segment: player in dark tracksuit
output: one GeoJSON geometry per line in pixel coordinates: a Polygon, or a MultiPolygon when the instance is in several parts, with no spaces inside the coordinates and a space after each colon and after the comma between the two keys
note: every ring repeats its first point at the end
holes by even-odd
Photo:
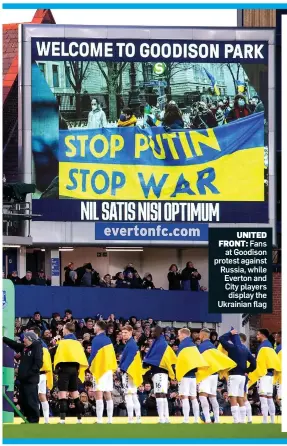
{"type": "Polygon", "coordinates": [[[234,423],[244,423],[246,416],[246,409],[244,400],[246,379],[246,374],[255,370],[256,368],[256,360],[245,346],[242,345],[238,332],[233,329],[231,331],[219,337],[219,341],[228,354],[229,358],[236,362],[237,366],[229,371],[228,386],[228,394],[230,399],[232,416],[233,414],[234,423]],[[250,365],[247,365],[248,361],[250,365]],[[237,409],[239,404],[239,410],[237,409]]]}
{"type": "Polygon", "coordinates": [[[43,348],[40,342],[38,342],[38,337],[33,331],[24,332],[24,343],[19,343],[6,337],[3,337],[3,342],[17,353],[21,353],[21,358],[18,370],[18,379],[20,383],[19,394],[19,399],[20,407],[22,412],[30,423],[38,423],[40,415],[39,409],[38,388],[40,373],[43,363],[43,348]]]}

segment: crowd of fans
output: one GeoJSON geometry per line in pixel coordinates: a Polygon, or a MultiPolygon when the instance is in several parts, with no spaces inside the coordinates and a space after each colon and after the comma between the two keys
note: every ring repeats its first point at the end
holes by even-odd
{"type": "MultiPolygon", "coordinates": [[[[75,320],[71,310],[67,309],[63,317],[59,313],[54,313],[49,321],[42,318],[40,312],[35,312],[34,316],[29,319],[26,325],[22,325],[20,320],[16,320],[15,327],[15,339],[21,342],[24,332],[37,325],[41,331],[41,337],[46,344],[53,360],[57,344],[63,335],[63,327],[66,322],[74,322],[76,327],[76,336],[82,344],[88,359],[91,352],[91,342],[94,336],[94,325],[96,320],[103,320],[102,316],[98,315],[94,318],[75,320]]],[[[150,348],[153,341],[151,337],[151,328],[157,324],[151,317],[146,320],[138,320],[136,316],[131,316],[128,321],[122,318],[117,319],[112,313],[107,319],[107,334],[113,343],[118,363],[124,348],[121,331],[125,324],[132,325],[134,330],[133,335],[137,343],[143,358],[150,348]]],[[[138,393],[142,416],[157,416],[156,401],[152,382],[146,374],[143,384],[138,389],[138,393]]],[[[80,399],[82,403],[83,415],[87,417],[96,415],[95,397],[92,388],[92,374],[87,370],[85,376],[85,380],[82,384],[79,380],[80,399]]],[[[126,416],[126,406],[119,368],[114,374],[114,386],[112,394],[114,405],[114,416],[126,416]]],[[[178,391],[178,383],[175,379],[169,381],[168,399],[170,415],[177,416],[182,416],[182,403],[178,391]]],[[[231,416],[231,406],[227,391],[227,384],[225,380],[219,380],[217,394],[221,415],[231,416]]],[[[54,375],[54,387],[46,393],[50,406],[51,416],[59,416],[57,380],[57,375],[54,375]]],[[[165,339],[174,351],[178,351],[179,341],[177,335],[178,330],[174,327],[166,326],[164,330],[165,339]]],[[[256,388],[254,385],[248,392],[248,398],[251,404],[253,415],[261,415],[259,396],[256,388]]],[[[14,402],[17,407],[19,394],[18,390],[17,371],[20,356],[16,354],[14,359],[15,365],[15,379],[14,402]]],[[[210,340],[216,347],[218,344],[218,332],[212,331],[210,340]]],[[[192,330],[192,338],[196,345],[200,343],[198,330],[192,330]]],[[[75,416],[75,409],[72,399],[69,403],[68,416],[75,416]]],[[[276,408],[279,414],[279,407],[276,408]]]]}
{"type": "MultiPolygon", "coordinates": [[[[114,276],[106,274],[101,278],[99,273],[93,268],[91,263],[85,263],[82,267],[75,268],[74,263],[70,262],[64,269],[64,286],[96,287],[105,288],[119,288],[142,289],[158,289],[153,281],[152,273],[146,272],[142,278],[131,262],[123,270],[119,272],[114,276]]],[[[200,284],[201,276],[197,269],[194,267],[193,263],[189,261],[183,271],[179,270],[176,264],[172,264],[169,269],[167,276],[169,284],[169,290],[179,290],[202,291],[208,290],[200,284]]],[[[45,276],[45,272],[41,270],[37,273],[37,277],[33,277],[32,271],[27,271],[25,276],[20,279],[16,270],[6,277],[11,280],[16,285],[34,285],[47,286],[51,285],[51,279],[45,276]]]]}

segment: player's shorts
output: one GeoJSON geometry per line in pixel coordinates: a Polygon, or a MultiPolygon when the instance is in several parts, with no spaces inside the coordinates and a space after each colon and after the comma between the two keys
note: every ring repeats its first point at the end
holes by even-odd
{"type": "Polygon", "coordinates": [[[167,394],[168,392],[168,374],[162,373],[156,373],[152,378],[152,379],[154,386],[154,393],[162,393],[167,394]]]}
{"type": "Polygon", "coordinates": [[[47,378],[45,373],[41,374],[40,373],[40,378],[38,386],[38,394],[45,394],[46,396],[47,388],[47,378]]]}
{"type": "Polygon", "coordinates": [[[59,369],[58,376],[58,383],[57,388],[58,386],[59,391],[74,392],[78,390],[78,367],[69,366],[67,367],[62,367],[59,369]]]}
{"type": "Polygon", "coordinates": [[[241,375],[230,375],[228,378],[227,386],[228,390],[228,396],[231,397],[244,397],[245,390],[246,377],[241,375]]]}
{"type": "Polygon", "coordinates": [[[198,392],[201,393],[205,393],[209,395],[213,395],[215,396],[217,395],[218,375],[217,373],[216,375],[212,375],[208,377],[199,383],[198,388],[198,392]]]}
{"type": "Polygon", "coordinates": [[[179,383],[179,389],[178,391],[180,396],[192,397],[196,397],[197,395],[197,389],[196,378],[190,377],[183,377],[181,381],[179,383]]]}
{"type": "Polygon", "coordinates": [[[123,383],[124,393],[127,395],[132,395],[137,393],[137,388],[133,381],[133,379],[126,373],[124,373],[122,377],[122,385],[123,383]]]}
{"type": "Polygon", "coordinates": [[[258,393],[260,397],[260,395],[273,396],[273,376],[270,376],[266,375],[259,379],[257,385],[258,389],[258,393]]]}
{"type": "Polygon", "coordinates": [[[282,398],[282,385],[278,383],[277,384],[276,386],[277,390],[277,397],[280,401],[282,398]]]}
{"type": "Polygon", "coordinates": [[[93,376],[93,391],[110,392],[114,391],[113,390],[113,372],[110,370],[103,374],[97,382],[93,376]]]}

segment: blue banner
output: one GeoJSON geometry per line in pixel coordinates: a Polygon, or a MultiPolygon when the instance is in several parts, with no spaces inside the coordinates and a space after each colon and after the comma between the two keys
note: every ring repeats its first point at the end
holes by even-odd
{"type": "Polygon", "coordinates": [[[16,286],[16,317],[32,317],[35,311],[39,311],[43,317],[50,318],[53,312],[57,312],[63,315],[66,309],[70,308],[75,318],[95,317],[99,313],[106,319],[113,312],[117,318],[122,317],[128,319],[133,314],[140,319],[152,318],[163,321],[174,321],[176,312],[176,320],[186,322],[198,322],[202,321],[214,323],[221,322],[221,314],[214,314],[208,313],[208,292],[173,291],[157,290],[135,290],[115,288],[57,287],[42,287],[39,294],[39,287],[16,286]]]}
{"type": "Polygon", "coordinates": [[[58,258],[51,258],[51,275],[54,276],[59,277],[60,273],[60,259],[58,258]]]}
{"type": "Polygon", "coordinates": [[[169,242],[170,241],[208,241],[208,224],[166,224],[162,225],[155,223],[113,223],[107,222],[109,223],[95,223],[95,240],[115,240],[119,241],[136,240],[136,241],[143,240],[156,240],[169,242]]]}
{"type": "Polygon", "coordinates": [[[246,41],[214,41],[210,42],[195,40],[169,40],[162,39],[158,40],[122,39],[86,39],[48,38],[32,38],[32,59],[37,61],[42,60],[80,60],[123,61],[139,61],[146,62],[151,61],[156,62],[160,61],[175,62],[220,62],[261,63],[267,63],[268,57],[268,41],[251,41],[247,43],[246,41]]]}

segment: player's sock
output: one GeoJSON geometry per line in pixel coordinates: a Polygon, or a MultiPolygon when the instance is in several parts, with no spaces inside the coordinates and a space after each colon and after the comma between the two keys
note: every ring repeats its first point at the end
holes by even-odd
{"type": "Polygon", "coordinates": [[[107,409],[108,423],[112,423],[113,413],[114,406],[113,404],[113,400],[111,399],[112,400],[108,400],[106,404],[107,404],[107,409]]]}
{"type": "Polygon", "coordinates": [[[239,422],[241,423],[245,423],[246,413],[246,409],[245,405],[241,407],[239,407],[239,422]]]}
{"type": "Polygon", "coordinates": [[[192,406],[194,417],[194,422],[197,423],[199,422],[199,404],[197,399],[193,399],[192,402],[192,406]]]}
{"type": "Polygon", "coordinates": [[[245,401],[245,405],[246,409],[247,420],[249,423],[252,422],[252,410],[251,405],[249,401],[245,401]]]}
{"type": "Polygon", "coordinates": [[[261,409],[261,410],[263,417],[263,422],[265,425],[268,421],[268,407],[267,398],[265,397],[260,397],[261,409]]]}
{"type": "Polygon", "coordinates": [[[132,396],[134,408],[135,413],[137,420],[140,420],[141,416],[141,408],[139,400],[137,394],[133,394],[132,396]]]}
{"type": "Polygon", "coordinates": [[[127,408],[128,417],[128,421],[131,422],[133,421],[133,414],[134,410],[133,397],[132,395],[125,395],[126,406],[127,408]]]}
{"type": "Polygon", "coordinates": [[[77,417],[78,421],[81,420],[82,414],[82,407],[79,397],[77,398],[75,398],[74,401],[77,417]]]}
{"type": "Polygon", "coordinates": [[[209,398],[211,403],[214,415],[214,421],[215,423],[219,423],[219,405],[216,397],[211,397],[209,398]]]}
{"type": "Polygon", "coordinates": [[[67,399],[61,399],[59,400],[60,416],[60,422],[62,425],[65,421],[66,414],[68,410],[68,403],[67,399]]]}
{"type": "Polygon", "coordinates": [[[45,423],[49,423],[49,405],[48,401],[43,401],[45,402],[41,402],[41,404],[43,412],[44,419],[45,423]]]}
{"type": "Polygon", "coordinates": [[[104,404],[102,399],[98,400],[96,400],[96,407],[97,421],[98,423],[102,423],[103,413],[104,408],[104,404]]]}
{"type": "Polygon", "coordinates": [[[233,421],[236,425],[239,421],[239,407],[237,406],[231,406],[231,412],[233,417],[233,421]]]}
{"type": "Polygon", "coordinates": [[[164,404],[164,417],[166,422],[169,422],[169,409],[168,402],[167,398],[163,398],[164,404]]]}
{"type": "Polygon", "coordinates": [[[275,423],[275,415],[276,411],[275,406],[273,399],[269,398],[268,397],[267,401],[269,413],[271,421],[271,423],[275,423]]]}
{"type": "Polygon", "coordinates": [[[204,417],[205,417],[205,421],[206,423],[210,423],[211,421],[210,417],[209,404],[207,398],[208,397],[203,396],[199,396],[199,398],[201,405],[204,417]]]}
{"type": "Polygon", "coordinates": [[[160,421],[160,423],[164,423],[165,419],[164,418],[164,398],[156,398],[157,410],[160,421]]]}
{"type": "Polygon", "coordinates": [[[189,422],[190,410],[190,406],[188,397],[186,400],[186,398],[182,400],[182,407],[184,419],[184,422],[187,423],[189,422]]]}

